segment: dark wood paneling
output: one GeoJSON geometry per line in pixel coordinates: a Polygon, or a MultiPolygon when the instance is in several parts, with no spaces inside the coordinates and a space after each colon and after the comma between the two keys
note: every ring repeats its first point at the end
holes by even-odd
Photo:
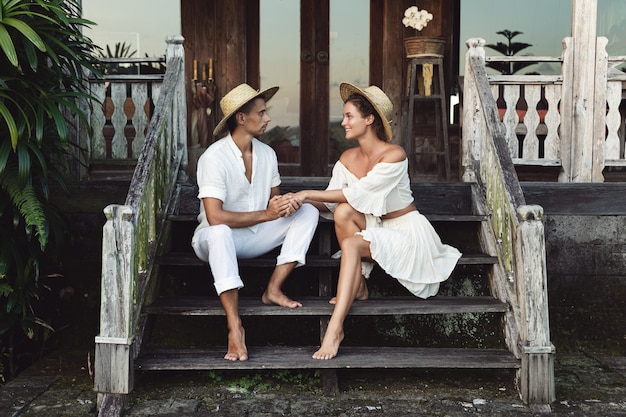
{"type": "Polygon", "coordinates": [[[537,204],[542,206],[545,214],[564,215],[626,215],[626,183],[526,183],[522,182],[521,185],[527,204],[537,204]]]}

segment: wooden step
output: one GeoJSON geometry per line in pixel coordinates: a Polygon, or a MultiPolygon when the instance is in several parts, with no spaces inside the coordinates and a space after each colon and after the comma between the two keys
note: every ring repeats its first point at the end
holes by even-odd
{"type": "MultiPolygon", "coordinates": [[[[508,311],[508,305],[492,297],[487,296],[463,297],[436,296],[425,300],[414,297],[389,297],[380,298],[371,298],[366,301],[355,301],[350,311],[349,315],[414,315],[437,314],[466,313],[504,313],[508,311]]],[[[175,296],[171,297],[160,297],[154,303],[145,307],[144,311],[150,314],[171,315],[206,316],[224,316],[224,311],[217,297],[206,297],[194,296],[182,297],[175,296]]],[[[265,305],[259,299],[243,298],[239,299],[239,313],[243,316],[331,316],[333,309],[333,305],[329,304],[327,297],[303,297],[297,299],[304,305],[300,308],[292,309],[276,306],[265,305]]]]}
{"type": "Polygon", "coordinates": [[[315,360],[310,357],[318,348],[314,347],[284,347],[268,346],[262,347],[248,346],[250,360],[244,361],[224,361],[225,348],[197,349],[145,349],[140,357],[134,362],[137,370],[233,370],[304,369],[362,369],[385,368],[480,369],[518,369],[521,363],[509,352],[504,350],[448,348],[439,349],[431,348],[397,347],[340,347],[338,356],[331,360],[315,360]]]}
{"type": "MultiPolygon", "coordinates": [[[[196,257],[194,253],[188,252],[171,252],[159,257],[158,262],[160,265],[173,266],[181,266],[194,267],[201,266],[206,267],[207,263],[202,261],[196,257]]],[[[484,254],[463,254],[457,264],[460,265],[492,265],[497,263],[497,257],[491,256],[484,254]]],[[[307,256],[306,263],[306,267],[339,267],[340,259],[333,259],[329,256],[307,256]]],[[[239,259],[239,265],[243,267],[273,267],[277,264],[275,257],[259,257],[251,259],[239,259]]]]}
{"type": "MultiPolygon", "coordinates": [[[[430,222],[479,222],[487,219],[487,216],[483,215],[463,214],[423,214],[430,222]]],[[[189,214],[173,214],[168,216],[168,220],[174,222],[190,222],[197,223],[197,214],[187,213],[189,214]]],[[[333,221],[320,216],[320,222],[331,222],[333,221]]]]}

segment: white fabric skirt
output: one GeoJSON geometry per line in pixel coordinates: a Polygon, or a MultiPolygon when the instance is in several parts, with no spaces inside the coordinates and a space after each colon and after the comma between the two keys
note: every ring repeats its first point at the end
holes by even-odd
{"type": "Polygon", "coordinates": [[[384,220],[368,215],[366,217],[367,224],[366,229],[360,232],[364,239],[370,242],[370,249],[373,260],[388,274],[396,279],[412,293],[417,297],[426,298],[436,295],[439,289],[440,282],[445,281],[453,271],[461,254],[456,248],[442,243],[440,238],[426,217],[417,211],[413,211],[394,219],[384,220]]]}

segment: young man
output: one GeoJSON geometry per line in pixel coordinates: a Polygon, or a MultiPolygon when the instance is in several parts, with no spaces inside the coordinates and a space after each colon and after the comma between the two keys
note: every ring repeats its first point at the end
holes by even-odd
{"type": "Polygon", "coordinates": [[[238,310],[238,290],[243,287],[238,268],[237,258],[254,258],[282,245],[275,267],[262,298],[262,302],[292,308],[300,307],[300,303],[289,298],[281,290],[282,285],[295,267],[304,265],[306,253],[318,223],[319,213],[315,207],[280,195],[280,179],[276,154],[271,147],[256,139],[263,134],[271,120],[266,109],[266,103],[278,91],[276,86],[259,92],[246,84],[241,84],[224,96],[219,103],[224,116],[214,130],[215,138],[227,132],[226,136],[212,144],[198,160],[197,176],[200,204],[199,224],[194,233],[192,246],[197,256],[202,260],[209,263],[214,279],[214,284],[226,314],[228,329],[228,349],[224,359],[234,361],[248,359],[244,330],[238,310]]]}

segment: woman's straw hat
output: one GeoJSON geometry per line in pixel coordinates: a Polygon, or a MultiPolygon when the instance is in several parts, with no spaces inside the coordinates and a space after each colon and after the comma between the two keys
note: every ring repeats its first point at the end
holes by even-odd
{"type": "Polygon", "coordinates": [[[386,94],[378,87],[373,85],[365,88],[361,88],[350,83],[345,82],[340,84],[340,94],[345,103],[349,96],[355,93],[360,94],[369,101],[382,120],[383,125],[386,137],[386,141],[391,141],[392,135],[390,120],[393,109],[393,104],[386,94]]]}
{"type": "Polygon", "coordinates": [[[221,121],[218,123],[213,132],[214,136],[217,137],[225,133],[226,128],[226,124],[229,118],[248,102],[258,97],[263,98],[266,102],[270,100],[278,90],[278,86],[268,88],[262,91],[256,90],[247,84],[242,83],[226,94],[220,101],[220,107],[224,115],[221,121]]]}

